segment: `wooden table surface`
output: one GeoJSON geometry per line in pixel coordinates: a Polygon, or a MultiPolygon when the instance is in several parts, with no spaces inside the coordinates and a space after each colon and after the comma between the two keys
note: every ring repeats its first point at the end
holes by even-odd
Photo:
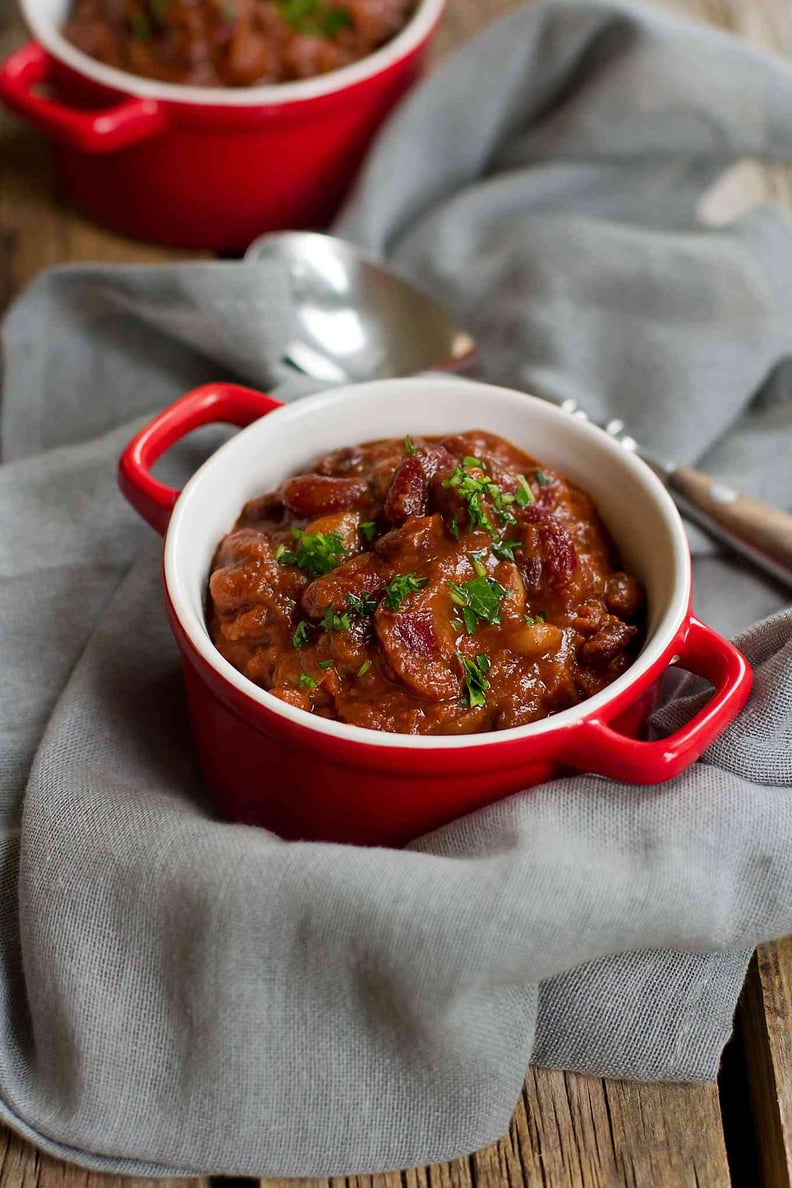
{"type": "MultiPolygon", "coordinates": [[[[447,1165],[341,1181],[306,1181],[304,1188],[519,1188],[525,1186],[607,1188],[630,1184],[641,1188],[713,1188],[732,1184],[792,1187],[792,939],[763,947],[752,963],[719,1083],[703,1085],[643,1085],[530,1069],[508,1135],[496,1145],[447,1165]]],[[[0,118],[0,310],[42,268],[69,260],[136,262],[183,258],[180,254],[124,240],[83,220],[66,205],[49,168],[46,147],[38,136],[3,114],[0,118]]],[[[658,0],[666,7],[731,30],[758,44],[792,54],[792,0],[658,0]]],[[[146,1181],[96,1175],[47,1157],[0,1127],[0,1187],[142,1188],[146,1181]]],[[[518,0],[451,0],[435,53],[440,56],[518,0]]],[[[782,168],[739,167],[721,199],[738,204],[769,195],[792,209],[790,175],[782,168]]],[[[0,50],[3,56],[23,39],[11,0],[0,0],[0,50]]],[[[199,1181],[167,1182],[175,1188],[204,1188],[199,1181]]],[[[286,1182],[262,1181],[260,1188],[285,1188],[286,1182]]]]}

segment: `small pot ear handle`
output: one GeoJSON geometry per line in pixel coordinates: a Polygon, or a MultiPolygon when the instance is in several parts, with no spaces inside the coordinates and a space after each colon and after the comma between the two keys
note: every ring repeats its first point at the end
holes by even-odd
{"type": "Polygon", "coordinates": [[[668,475],[667,480],[683,513],[706,529],[709,533],[744,555],[788,586],[792,588],[792,514],[758,499],[741,493],[703,473],[690,467],[679,466],[668,475]]]}
{"type": "Polygon", "coordinates": [[[160,413],[135,436],[124,451],[119,462],[118,479],[121,490],[127,500],[156,531],[164,535],[180,492],[156,479],[151,473],[152,466],[172,445],[198,427],[213,423],[225,423],[245,427],[281,406],[281,402],[254,390],[231,384],[209,384],[189,392],[160,413]]]}
{"type": "Polygon", "coordinates": [[[167,121],[163,105],[153,99],[125,95],[112,106],[95,110],[72,106],[58,99],[39,94],[36,88],[53,80],[53,63],[46,51],[35,42],[30,42],[11,55],[0,67],[0,97],[11,110],[49,135],[83,152],[102,153],[123,148],[160,134],[165,129],[167,121]]]}
{"type": "Polygon", "coordinates": [[[733,720],[746,703],[752,686],[752,673],[747,661],[737,648],[695,617],[691,616],[687,634],[674,661],[679,667],[703,677],[713,685],[713,694],[687,723],[665,738],[654,741],[645,741],[621,735],[599,716],[583,722],[572,732],[563,753],[563,760],[575,768],[634,784],[655,784],[673,778],[691,765],[733,720]]]}

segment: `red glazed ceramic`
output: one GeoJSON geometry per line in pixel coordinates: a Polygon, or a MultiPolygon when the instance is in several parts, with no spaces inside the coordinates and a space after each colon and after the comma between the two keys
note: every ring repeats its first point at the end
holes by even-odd
{"type": "Polygon", "coordinates": [[[269,230],[325,226],[337,209],[379,124],[416,78],[425,49],[440,20],[445,0],[422,0],[409,24],[393,41],[358,63],[316,78],[285,84],[240,89],[204,88],[157,82],[114,69],[91,59],[62,38],[59,31],[69,7],[69,0],[21,0],[23,15],[35,39],[11,56],[0,69],[0,96],[10,108],[45,132],[52,139],[56,165],[73,202],[93,218],[129,235],[177,246],[233,252],[243,250],[256,235],[269,230]],[[44,83],[53,94],[45,98],[37,89],[44,83]]]}
{"type": "Polygon", "coordinates": [[[516,392],[455,379],[416,378],[356,385],[285,406],[258,392],[231,385],[208,385],[184,396],[137,434],[120,461],[120,485],[128,500],[164,538],[163,577],[167,613],[181,651],[195,743],[219,813],[230,819],[265,826],[286,837],[397,846],[453,819],[568,768],[590,771],[634,783],[659,783],[678,774],[695,761],[745,704],[751,685],[751,670],[738,650],[691,614],[691,563],[680,517],[666,490],[649,468],[597,427],[573,419],[550,404],[516,392]],[[329,450],[377,437],[459,432],[482,427],[506,438],[576,481],[592,495],[628,566],[646,584],[649,616],[646,644],[631,668],[597,696],[544,720],[519,728],[465,737],[420,737],[383,733],[320,718],[280,701],[236,671],[213,646],[203,616],[210,564],[219,538],[230,529],[246,501],[273,487],[329,450]],[[659,677],[672,663],[708,678],[715,692],[689,723],[661,742],[635,738],[659,677]],[[163,485],[150,472],[157,458],[183,435],[211,421],[247,427],[213,455],[180,492],[163,485]]]}

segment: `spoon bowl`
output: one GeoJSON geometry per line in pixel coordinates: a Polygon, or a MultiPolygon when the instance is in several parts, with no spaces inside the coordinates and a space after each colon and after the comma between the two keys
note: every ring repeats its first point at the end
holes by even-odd
{"type": "Polygon", "coordinates": [[[409,376],[429,369],[459,371],[472,363],[476,345],[439,303],[358,247],[336,238],[314,232],[284,232],[263,235],[250,246],[245,259],[275,263],[287,272],[292,301],[291,337],[284,351],[284,360],[301,372],[325,383],[346,383],[409,376]]]}

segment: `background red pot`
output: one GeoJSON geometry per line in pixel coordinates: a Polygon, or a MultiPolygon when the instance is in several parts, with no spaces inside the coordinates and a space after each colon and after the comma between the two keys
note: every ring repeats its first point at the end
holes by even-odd
{"type": "Polygon", "coordinates": [[[194,736],[202,767],[220,813],[232,819],[263,825],[288,837],[389,845],[400,844],[509,793],[545,780],[565,766],[592,771],[630,782],[655,783],[672,777],[691,764],[736,715],[751,691],[751,671],[736,648],[690,615],[691,567],[682,522],[667,492],[649,468],[600,430],[524,394],[458,380],[411,379],[357,385],[284,406],[259,393],[230,385],[210,385],[189,394],[158,416],[130,444],[120,461],[120,486],[131,503],[166,539],[162,571],[168,615],[182,654],[194,736]],[[460,432],[475,425],[502,434],[578,482],[592,494],[630,569],[641,577],[647,589],[649,620],[646,644],[631,668],[601,693],[575,707],[525,727],[464,737],[416,737],[372,731],[320,718],[279,700],[238,673],[213,646],[204,621],[205,585],[218,539],[231,527],[244,503],[328,450],[379,436],[460,432]],[[650,705],[658,678],[672,662],[707,677],[715,693],[687,724],[662,741],[644,742],[634,737],[650,705]],[[150,474],[155,460],[185,433],[214,420],[249,427],[211,457],[179,494],[150,474]]]}
{"type": "Polygon", "coordinates": [[[263,231],[325,225],[335,213],[379,124],[416,78],[424,52],[439,23],[445,0],[422,0],[409,24],[392,42],[360,62],[312,80],[246,89],[200,88],[161,83],[107,67],[82,54],[58,33],[68,10],[68,0],[22,0],[22,12],[36,39],[12,55],[0,69],[0,96],[10,108],[51,137],[56,166],[73,201],[93,218],[127,234],[175,246],[239,252],[263,231]],[[50,92],[46,97],[36,90],[44,83],[50,92]]]}

